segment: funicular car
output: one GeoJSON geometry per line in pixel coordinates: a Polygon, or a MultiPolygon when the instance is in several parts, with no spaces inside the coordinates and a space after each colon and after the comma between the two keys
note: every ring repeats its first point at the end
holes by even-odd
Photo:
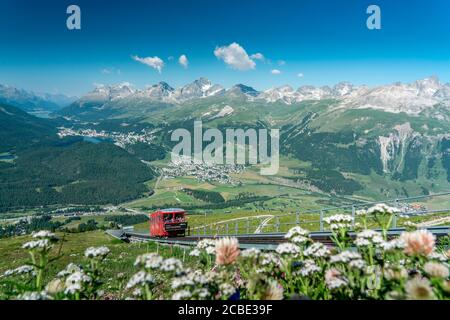
{"type": "Polygon", "coordinates": [[[170,208],[168,209],[160,209],[150,215],[150,235],[153,237],[172,237],[185,236],[187,227],[186,216],[185,210],[177,208],[170,208]]]}

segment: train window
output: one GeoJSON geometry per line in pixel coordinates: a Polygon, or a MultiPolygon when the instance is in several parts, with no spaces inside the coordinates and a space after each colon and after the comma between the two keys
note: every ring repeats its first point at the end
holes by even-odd
{"type": "Polygon", "coordinates": [[[172,214],[168,214],[164,215],[164,221],[168,221],[172,220],[172,214]]]}
{"type": "Polygon", "coordinates": [[[183,220],[184,216],[184,214],[182,213],[178,213],[176,214],[175,215],[175,220],[183,220]]]}

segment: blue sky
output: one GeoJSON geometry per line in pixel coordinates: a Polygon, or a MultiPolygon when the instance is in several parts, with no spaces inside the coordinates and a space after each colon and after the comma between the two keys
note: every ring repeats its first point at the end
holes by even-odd
{"type": "Polygon", "coordinates": [[[348,81],[358,84],[376,85],[398,81],[411,81],[431,75],[438,75],[443,82],[450,82],[450,2],[445,0],[411,0],[407,1],[369,0],[300,0],[294,1],[272,0],[154,0],[150,1],[132,0],[111,2],[100,0],[35,0],[0,0],[0,83],[37,91],[81,95],[92,89],[94,83],[109,84],[128,81],[140,88],[163,80],[176,87],[203,76],[226,86],[242,83],[261,89],[287,84],[297,87],[304,84],[321,85],[332,85],[340,81],[348,81]],[[253,68],[239,70],[219,59],[233,53],[226,46],[237,43],[247,54],[253,68]],[[66,8],[71,4],[80,5],[82,15],[82,30],[70,31],[66,28],[66,8]],[[371,4],[380,5],[382,17],[382,30],[366,29],[366,9],[371,4]],[[161,72],[132,58],[159,57],[165,62],[161,72]],[[190,64],[186,68],[177,63],[181,54],[185,54],[190,64]],[[250,57],[261,52],[265,61],[250,57]],[[271,74],[274,69],[280,70],[281,74],[271,74]]]}

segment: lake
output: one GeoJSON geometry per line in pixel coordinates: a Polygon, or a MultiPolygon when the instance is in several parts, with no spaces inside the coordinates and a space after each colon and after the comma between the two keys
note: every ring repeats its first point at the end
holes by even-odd
{"type": "Polygon", "coordinates": [[[17,157],[15,155],[8,153],[2,153],[4,154],[0,154],[0,161],[5,160],[15,160],[17,157]]]}

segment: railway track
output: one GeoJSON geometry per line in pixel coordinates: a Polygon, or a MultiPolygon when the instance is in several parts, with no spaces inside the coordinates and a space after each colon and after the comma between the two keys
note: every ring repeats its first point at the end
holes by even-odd
{"type": "MultiPolygon", "coordinates": [[[[201,235],[172,238],[153,238],[148,234],[129,231],[122,231],[122,233],[116,232],[115,236],[123,240],[130,241],[151,241],[166,244],[172,244],[186,246],[194,246],[199,240],[206,239],[214,239],[231,236],[238,238],[240,244],[242,248],[254,247],[264,249],[274,249],[279,244],[286,241],[284,238],[285,233],[274,233],[252,234],[224,235],[201,235]]],[[[313,232],[309,234],[313,240],[329,246],[333,245],[331,237],[331,232],[313,232]]],[[[450,230],[450,226],[441,226],[437,227],[432,227],[424,228],[431,232],[438,238],[449,235],[450,230]]],[[[394,237],[399,235],[406,229],[402,228],[388,230],[388,237],[394,237]]],[[[355,233],[351,232],[349,236],[354,237],[355,233]]]]}

